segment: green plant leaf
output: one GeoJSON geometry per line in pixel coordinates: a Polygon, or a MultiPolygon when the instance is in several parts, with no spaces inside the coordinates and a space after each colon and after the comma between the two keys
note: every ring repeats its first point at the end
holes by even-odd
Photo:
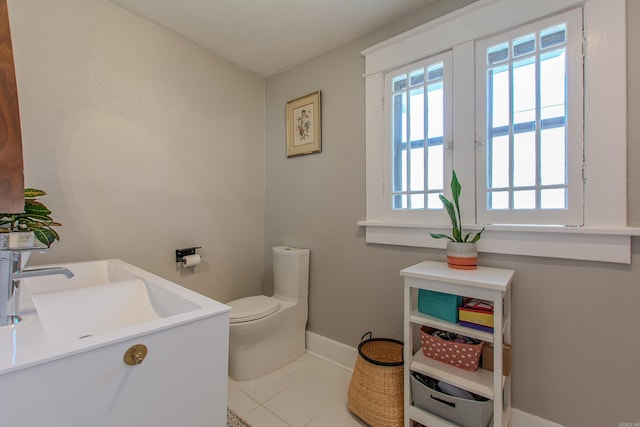
{"type": "Polygon", "coordinates": [[[449,236],[444,234],[434,233],[429,232],[430,236],[436,239],[440,239],[445,238],[451,240],[449,241],[453,241],[453,239],[449,236]]]}
{"type": "Polygon", "coordinates": [[[459,199],[461,192],[461,185],[457,177],[457,175],[455,171],[453,171],[452,174],[451,188],[452,192],[452,196],[454,201],[456,205],[458,205],[459,199]]]}
{"type": "Polygon", "coordinates": [[[27,198],[33,198],[43,196],[47,194],[45,191],[39,189],[31,188],[25,188],[24,193],[24,197],[27,198]]]}
{"type": "Polygon", "coordinates": [[[34,221],[37,222],[43,222],[47,223],[53,221],[51,217],[46,214],[30,213],[24,213],[22,214],[17,214],[13,217],[13,221],[26,222],[34,221]]]}
{"type": "Polygon", "coordinates": [[[51,230],[43,229],[35,229],[33,230],[32,230],[36,239],[48,247],[50,247],[52,242],[56,239],[50,239],[51,234],[47,232],[51,230]]]}
{"type": "MultiPolygon", "coordinates": [[[[462,223],[461,219],[459,203],[459,199],[461,192],[461,185],[457,177],[455,170],[453,170],[452,175],[451,186],[452,196],[455,206],[457,214],[457,222],[459,230],[459,235],[462,236],[462,223]]],[[[463,240],[458,240],[461,241],[463,240]]]]}
{"type": "Polygon", "coordinates": [[[484,226],[475,236],[471,241],[471,243],[476,243],[481,237],[482,232],[486,229],[485,228],[484,226]]]}
{"type": "Polygon", "coordinates": [[[26,199],[25,202],[25,206],[24,210],[26,214],[48,215],[52,213],[44,204],[36,200],[32,200],[26,199]]]}
{"type": "Polygon", "coordinates": [[[59,240],[59,236],[57,232],[48,226],[41,225],[38,227],[30,229],[32,230],[36,238],[42,243],[49,247],[54,241],[59,240]]]}
{"type": "MultiPolygon", "coordinates": [[[[60,240],[60,236],[59,235],[55,230],[51,228],[47,228],[47,232],[51,234],[49,235],[55,240],[60,240]]],[[[50,239],[52,243],[53,243],[53,240],[50,239]]],[[[62,224],[57,224],[60,225],[62,224]]]]}
{"type": "Polygon", "coordinates": [[[440,194],[439,197],[445,208],[450,218],[452,225],[452,241],[461,242],[461,234],[456,216],[455,210],[453,205],[444,195],[440,194]]]}

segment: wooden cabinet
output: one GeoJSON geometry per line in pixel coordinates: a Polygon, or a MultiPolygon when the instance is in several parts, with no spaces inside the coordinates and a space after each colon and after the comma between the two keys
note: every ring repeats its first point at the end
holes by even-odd
{"type": "Polygon", "coordinates": [[[7,213],[23,212],[24,206],[24,184],[22,146],[19,108],[13,54],[7,6],[7,0],[0,0],[0,212],[7,213]]]}
{"type": "MultiPolygon", "coordinates": [[[[502,269],[483,267],[470,271],[457,270],[448,268],[446,263],[426,261],[402,270],[401,274],[404,278],[404,358],[405,362],[404,379],[405,427],[411,427],[412,420],[431,427],[457,425],[414,405],[411,394],[410,373],[414,371],[459,387],[492,400],[494,408],[492,426],[510,426],[511,405],[510,376],[502,376],[502,369],[496,369],[492,372],[480,368],[476,371],[468,371],[425,357],[416,339],[419,329],[424,325],[434,328],[453,332],[492,343],[495,348],[502,348],[503,343],[511,343],[511,303],[511,284],[514,271],[502,269]],[[466,327],[423,314],[417,310],[418,289],[423,289],[491,301],[494,306],[494,332],[490,333],[466,327]]],[[[493,367],[503,367],[502,351],[494,351],[493,367]]]]}

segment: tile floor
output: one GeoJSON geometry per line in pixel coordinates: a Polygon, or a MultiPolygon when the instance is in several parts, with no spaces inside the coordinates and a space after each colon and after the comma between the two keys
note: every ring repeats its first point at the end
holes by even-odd
{"type": "Polygon", "coordinates": [[[236,381],[229,379],[228,394],[228,405],[253,427],[353,427],[358,427],[366,425],[349,412],[347,406],[347,393],[351,372],[339,366],[313,355],[305,354],[292,363],[271,374],[250,381],[236,381]]]}

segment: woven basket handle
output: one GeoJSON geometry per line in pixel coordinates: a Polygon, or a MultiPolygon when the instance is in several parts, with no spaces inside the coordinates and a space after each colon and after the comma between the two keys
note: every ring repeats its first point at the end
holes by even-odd
{"type": "Polygon", "coordinates": [[[366,332],[361,338],[361,342],[365,340],[365,337],[368,335],[369,336],[368,339],[372,339],[372,332],[370,331],[366,332]]]}

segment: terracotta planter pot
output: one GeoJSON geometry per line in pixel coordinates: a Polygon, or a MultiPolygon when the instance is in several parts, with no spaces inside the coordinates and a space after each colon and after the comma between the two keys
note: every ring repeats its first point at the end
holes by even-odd
{"type": "Polygon", "coordinates": [[[447,250],[446,250],[448,266],[454,269],[469,270],[473,270],[477,269],[477,243],[447,242],[447,250]]]}

